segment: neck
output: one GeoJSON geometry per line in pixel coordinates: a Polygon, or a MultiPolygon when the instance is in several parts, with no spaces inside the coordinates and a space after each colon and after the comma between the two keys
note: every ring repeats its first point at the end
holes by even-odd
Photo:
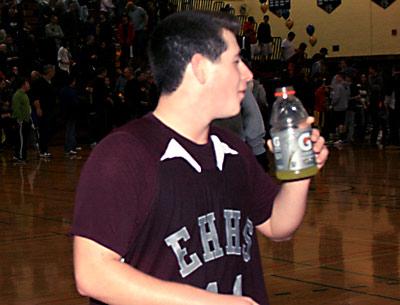
{"type": "Polygon", "coordinates": [[[167,126],[186,138],[198,144],[206,144],[208,141],[210,122],[201,115],[202,111],[199,109],[192,106],[198,104],[188,99],[189,94],[174,93],[170,95],[162,95],[159,100],[157,107],[153,114],[163,123],[167,126]]]}

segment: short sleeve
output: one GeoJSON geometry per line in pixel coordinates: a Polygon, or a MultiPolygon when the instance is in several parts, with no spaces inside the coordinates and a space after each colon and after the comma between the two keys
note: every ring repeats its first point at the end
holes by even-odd
{"type": "Polygon", "coordinates": [[[156,170],[157,163],[151,162],[149,154],[143,145],[128,132],[115,132],[103,140],[94,150],[83,168],[76,193],[74,216],[71,233],[80,236],[90,239],[124,256],[128,250],[128,246],[139,230],[150,208],[155,188],[156,170]]]}
{"type": "Polygon", "coordinates": [[[251,211],[251,218],[255,225],[259,225],[269,219],[272,213],[273,204],[276,197],[280,189],[280,187],[264,170],[258,163],[254,157],[251,163],[251,181],[253,190],[253,194],[254,206],[251,211]]]}

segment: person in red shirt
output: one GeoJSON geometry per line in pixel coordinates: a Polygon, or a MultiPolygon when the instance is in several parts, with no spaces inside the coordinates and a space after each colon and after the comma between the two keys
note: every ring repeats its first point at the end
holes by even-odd
{"type": "Polygon", "coordinates": [[[131,21],[130,20],[129,16],[125,15],[123,15],[117,29],[117,34],[118,42],[121,48],[121,52],[120,59],[122,68],[123,67],[127,66],[130,56],[132,52],[132,48],[134,40],[135,33],[133,25],[131,21]]]}

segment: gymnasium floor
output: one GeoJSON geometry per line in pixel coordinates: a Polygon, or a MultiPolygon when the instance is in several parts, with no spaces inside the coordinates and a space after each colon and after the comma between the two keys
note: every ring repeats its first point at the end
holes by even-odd
{"type": "MultiPolygon", "coordinates": [[[[399,252],[400,238],[400,149],[382,149],[363,147],[342,146],[330,148],[331,154],[325,169],[314,178],[309,197],[309,205],[304,222],[292,241],[277,244],[260,237],[262,259],[271,305],[400,305],[400,256],[399,252]]],[[[87,300],[79,296],[75,291],[72,268],[71,239],[68,235],[73,208],[74,192],[80,170],[90,151],[87,147],[75,158],[65,157],[61,147],[51,147],[54,158],[49,161],[32,158],[24,165],[12,164],[8,151],[0,154],[0,305],[42,304],[69,305],[87,304],[87,300]]]]}

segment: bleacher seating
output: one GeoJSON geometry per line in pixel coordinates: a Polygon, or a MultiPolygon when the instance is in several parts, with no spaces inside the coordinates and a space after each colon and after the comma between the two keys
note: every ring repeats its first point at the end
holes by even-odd
{"type": "MultiPolygon", "coordinates": [[[[226,6],[227,3],[223,1],[205,0],[169,0],[170,3],[175,7],[177,11],[192,10],[198,10],[219,11],[226,6]]],[[[272,45],[273,52],[270,60],[281,60],[281,43],[282,41],[281,37],[273,37],[273,47],[272,45]]],[[[241,25],[241,30],[239,34],[241,37],[243,34],[242,30],[244,22],[247,20],[248,15],[236,15],[241,25]]],[[[263,61],[266,59],[261,56],[257,56],[253,59],[257,62],[263,61]]],[[[231,14],[235,15],[235,9],[231,6],[230,11],[231,14]]]]}

